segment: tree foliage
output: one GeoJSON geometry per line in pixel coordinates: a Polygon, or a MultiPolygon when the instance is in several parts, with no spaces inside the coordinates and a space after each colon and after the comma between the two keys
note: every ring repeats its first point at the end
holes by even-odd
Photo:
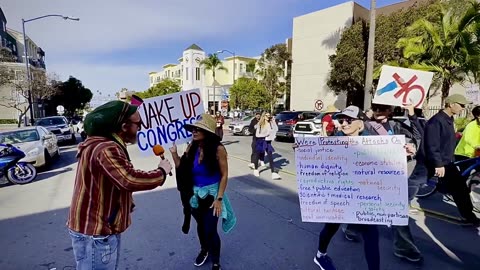
{"type": "Polygon", "coordinates": [[[82,84],[82,82],[74,77],[70,76],[68,80],[57,85],[58,92],[53,96],[52,101],[55,107],[61,104],[65,109],[65,116],[74,116],[77,112],[86,108],[91,100],[93,96],[92,92],[82,84]]]}
{"type": "Polygon", "coordinates": [[[231,106],[235,108],[246,109],[255,109],[260,108],[264,109],[269,108],[270,104],[268,99],[268,95],[266,90],[262,83],[255,79],[249,78],[239,78],[235,83],[229,90],[230,96],[230,102],[231,106]]]}
{"type": "Polygon", "coordinates": [[[285,64],[291,60],[291,56],[285,44],[281,43],[272,46],[266,49],[258,61],[258,69],[257,73],[261,78],[261,82],[266,90],[266,97],[269,101],[270,112],[273,112],[277,99],[283,96],[287,92],[287,88],[290,85],[287,80],[288,78],[285,73],[285,64]]]}
{"type": "Polygon", "coordinates": [[[143,99],[148,98],[165,95],[175,93],[181,91],[181,86],[177,80],[173,80],[168,78],[166,78],[148,89],[147,91],[135,93],[137,95],[143,99]]]}

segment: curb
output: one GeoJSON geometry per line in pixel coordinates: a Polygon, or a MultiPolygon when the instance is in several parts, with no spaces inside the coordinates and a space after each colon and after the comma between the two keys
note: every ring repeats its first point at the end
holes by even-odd
{"type": "MultiPolygon", "coordinates": [[[[432,210],[424,208],[414,206],[410,206],[410,208],[423,212],[424,214],[437,219],[457,225],[462,225],[461,220],[460,218],[456,217],[446,214],[432,210]]],[[[238,160],[243,161],[250,164],[250,160],[245,159],[234,155],[230,155],[228,156],[238,160]]],[[[296,173],[291,172],[287,170],[281,169],[280,168],[279,172],[289,175],[294,176],[296,176],[296,173]]]]}

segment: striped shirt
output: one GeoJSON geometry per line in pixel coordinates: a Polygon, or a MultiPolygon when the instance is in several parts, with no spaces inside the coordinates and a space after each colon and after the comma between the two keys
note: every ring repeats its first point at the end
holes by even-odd
{"type": "Polygon", "coordinates": [[[165,179],[164,171],[160,169],[147,172],[134,169],[126,153],[120,144],[103,137],[89,137],[84,143],[80,144],[77,157],[79,158],[71,206],[67,223],[68,228],[76,232],[88,235],[104,235],[117,234],[126,230],[131,223],[130,215],[133,205],[132,193],[136,191],[149,190],[163,184],[165,179]]]}

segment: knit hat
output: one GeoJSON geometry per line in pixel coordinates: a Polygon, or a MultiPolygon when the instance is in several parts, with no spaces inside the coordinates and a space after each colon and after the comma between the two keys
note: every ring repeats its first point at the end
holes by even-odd
{"type": "Polygon", "coordinates": [[[115,100],[106,103],[98,107],[93,111],[88,114],[85,118],[84,125],[84,130],[88,136],[100,136],[107,137],[118,130],[122,123],[137,111],[138,107],[119,100],[115,100]]]}

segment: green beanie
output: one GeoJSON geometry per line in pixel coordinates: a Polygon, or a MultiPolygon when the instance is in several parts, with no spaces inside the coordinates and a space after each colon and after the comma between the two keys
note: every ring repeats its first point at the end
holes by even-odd
{"type": "Polygon", "coordinates": [[[115,100],[106,103],[98,107],[90,113],[85,117],[84,126],[85,133],[89,136],[100,136],[107,137],[118,130],[123,122],[137,111],[138,107],[127,103],[122,101],[115,100]]]}

